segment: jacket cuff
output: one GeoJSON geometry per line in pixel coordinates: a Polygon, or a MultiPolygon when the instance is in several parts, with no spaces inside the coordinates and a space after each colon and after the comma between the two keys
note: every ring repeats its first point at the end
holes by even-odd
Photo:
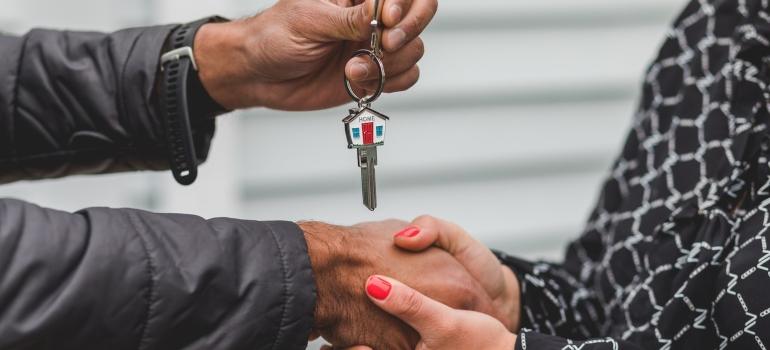
{"type": "Polygon", "coordinates": [[[13,157],[15,152],[14,147],[13,120],[12,116],[14,112],[15,101],[12,100],[16,93],[15,89],[18,75],[22,49],[24,44],[24,39],[17,37],[0,35],[0,142],[0,157],[5,158],[13,157]]]}
{"type": "Polygon", "coordinates": [[[562,349],[570,343],[562,338],[542,334],[528,331],[521,331],[517,339],[515,350],[526,350],[530,349],[541,350],[562,349]]]}
{"type": "Polygon", "coordinates": [[[575,341],[560,337],[543,334],[524,330],[518,335],[515,350],[555,350],[570,349],[597,350],[636,349],[638,347],[625,343],[622,344],[615,340],[610,338],[599,338],[582,341],[575,341]]]}
{"type": "Polygon", "coordinates": [[[303,232],[295,223],[287,222],[267,222],[280,251],[280,261],[284,275],[284,303],[279,330],[273,348],[278,349],[303,349],[307,346],[308,338],[314,324],[314,315],[316,296],[316,286],[309,257],[307,245],[303,232]]]}
{"type": "MultiPolygon", "coordinates": [[[[162,154],[166,153],[165,149],[163,120],[159,107],[159,97],[157,91],[160,75],[160,59],[169,36],[178,25],[161,26],[142,28],[127,59],[120,86],[126,99],[123,105],[125,109],[122,114],[128,117],[138,115],[147,115],[151,117],[137,122],[144,121],[148,124],[135,124],[136,129],[141,130],[137,135],[152,135],[155,145],[163,150],[162,154]],[[135,92],[142,91],[141,95],[135,92]]],[[[203,163],[207,159],[215,129],[215,122],[213,118],[202,118],[191,123],[193,143],[199,163],[203,163]]],[[[168,168],[167,164],[162,168],[168,168]]],[[[196,98],[201,96],[192,96],[196,98]]]]}

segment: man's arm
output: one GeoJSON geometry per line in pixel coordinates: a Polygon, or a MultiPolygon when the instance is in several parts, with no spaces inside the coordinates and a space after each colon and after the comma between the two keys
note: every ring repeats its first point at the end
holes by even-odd
{"type": "MultiPolygon", "coordinates": [[[[156,89],[161,54],[174,25],[123,30],[111,34],[44,30],[34,30],[21,37],[0,35],[0,183],[26,179],[52,178],[75,174],[88,174],[135,170],[158,170],[168,168],[169,151],[163,126],[167,118],[172,129],[177,123],[161,114],[169,113],[156,89]]],[[[195,32],[192,47],[198,70],[188,73],[198,82],[188,94],[193,149],[199,163],[205,160],[214,130],[213,115],[226,109],[239,109],[259,106],[285,110],[313,110],[337,106],[350,100],[340,80],[345,73],[355,86],[364,87],[375,83],[372,64],[360,57],[350,59],[354,50],[369,44],[370,24],[374,12],[372,0],[349,6],[311,0],[283,0],[256,16],[227,23],[208,23],[195,32]]],[[[389,76],[385,92],[403,91],[415,84],[419,76],[417,65],[425,50],[419,35],[437,11],[437,0],[385,0],[383,47],[386,51],[385,68],[389,76]]],[[[181,152],[175,142],[174,153],[181,152]]]]}
{"type": "Polygon", "coordinates": [[[228,219],[205,220],[191,215],[158,214],[135,210],[95,208],[72,214],[43,208],[15,200],[0,200],[0,349],[304,349],[313,323],[315,285],[303,233],[295,224],[283,222],[262,222],[228,219]]]}
{"type": "MultiPolygon", "coordinates": [[[[112,34],[42,30],[34,30],[21,37],[0,35],[0,140],[0,183],[26,179],[52,178],[76,174],[102,173],[135,170],[157,170],[169,168],[162,119],[158,115],[155,87],[161,51],[173,25],[122,30],[112,34]]],[[[205,160],[214,130],[212,118],[202,117],[193,121],[194,144],[200,161],[205,160]]]]}
{"type": "Polygon", "coordinates": [[[388,273],[406,281],[425,294],[450,306],[491,313],[493,307],[486,293],[448,253],[435,249],[418,255],[405,253],[392,246],[391,233],[400,223],[376,223],[347,228],[319,223],[260,222],[222,218],[207,220],[189,215],[152,213],[138,210],[94,208],[72,213],[46,209],[21,201],[6,199],[0,203],[0,349],[133,349],[152,350],[187,349],[304,349],[312,328],[339,345],[366,343],[389,349],[413,349],[417,339],[406,325],[374,308],[360,289],[369,274],[388,273]]]}

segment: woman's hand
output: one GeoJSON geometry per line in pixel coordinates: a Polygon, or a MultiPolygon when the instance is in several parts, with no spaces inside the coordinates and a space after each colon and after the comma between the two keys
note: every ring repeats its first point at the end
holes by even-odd
{"type": "Polygon", "coordinates": [[[518,280],[511,270],[502,264],[487,247],[475,239],[462,228],[456,224],[430,216],[422,216],[417,218],[405,229],[395,234],[394,243],[400,248],[416,252],[420,252],[432,247],[438,247],[450,253],[485,289],[492,299],[498,314],[492,315],[504,323],[511,332],[518,333],[520,325],[520,292],[518,280]]]}
{"type": "MultiPolygon", "coordinates": [[[[370,46],[370,22],[373,18],[374,0],[280,0],[274,6],[254,17],[227,23],[207,24],[201,28],[195,40],[195,54],[199,67],[199,74],[205,88],[215,100],[228,109],[235,109],[259,106],[283,110],[314,110],[336,106],[349,101],[342,79],[344,74],[357,86],[365,88],[375,86],[378,76],[376,66],[366,57],[350,58],[353,51],[370,46]]],[[[384,62],[388,79],[384,90],[391,92],[406,90],[417,82],[419,75],[417,64],[424,52],[423,41],[418,37],[436,13],[438,0],[381,0],[382,10],[384,62]]]]}
{"type": "MultiPolygon", "coordinates": [[[[468,349],[503,350],[510,350],[515,348],[517,336],[512,333],[499,321],[487,315],[478,312],[457,310],[451,308],[425,296],[413,289],[391,278],[380,276],[371,276],[366,283],[366,292],[373,303],[389,313],[405,322],[415,329],[420,335],[421,339],[416,348],[418,350],[464,350],[468,349]]],[[[348,350],[370,350],[365,346],[358,346],[348,350]]],[[[331,349],[328,345],[325,349],[331,349]]]]}

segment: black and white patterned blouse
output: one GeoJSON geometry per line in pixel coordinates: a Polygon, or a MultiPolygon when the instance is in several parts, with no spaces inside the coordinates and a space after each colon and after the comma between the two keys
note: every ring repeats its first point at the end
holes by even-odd
{"type": "Polygon", "coordinates": [[[770,349],[770,153],[768,91],[770,80],[770,0],[692,0],[669,32],[659,54],[646,75],[639,110],[621,155],[614,165],[582,237],[570,245],[563,264],[529,263],[501,254],[501,259],[517,273],[522,285],[522,325],[517,350],[588,349],[770,349]]]}

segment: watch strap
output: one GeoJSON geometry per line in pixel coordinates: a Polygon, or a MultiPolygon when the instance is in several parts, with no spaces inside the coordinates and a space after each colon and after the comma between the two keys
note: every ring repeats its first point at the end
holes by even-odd
{"type": "Polygon", "coordinates": [[[194,55],[194,42],[197,31],[206,23],[227,21],[223,17],[210,17],[182,25],[175,29],[170,36],[167,46],[168,51],[161,56],[160,109],[165,129],[170,168],[176,181],[183,185],[190,185],[196,180],[198,173],[198,159],[196,153],[193,136],[193,118],[191,118],[191,107],[210,110],[206,114],[213,116],[224,111],[205,92],[197,74],[198,67],[194,55]],[[205,93],[210,102],[201,104],[201,101],[191,104],[191,97],[205,93]]]}

